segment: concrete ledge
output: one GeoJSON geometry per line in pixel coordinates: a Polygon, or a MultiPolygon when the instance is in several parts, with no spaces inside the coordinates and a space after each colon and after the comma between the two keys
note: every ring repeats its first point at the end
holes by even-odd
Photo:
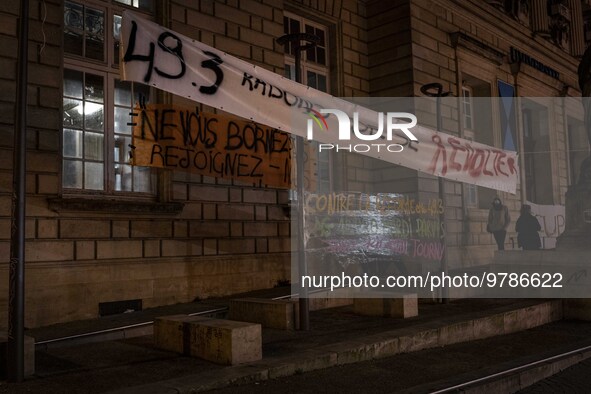
{"type": "Polygon", "coordinates": [[[190,340],[190,354],[197,357],[220,364],[229,365],[234,365],[242,363],[257,361],[262,359],[262,338],[261,325],[251,323],[228,320],[214,319],[198,322],[190,322],[191,339],[190,340]]]}
{"type": "Polygon", "coordinates": [[[222,376],[219,371],[209,376],[191,376],[116,391],[122,394],[139,393],[144,394],[159,393],[193,393],[215,389],[238,383],[245,383],[292,375],[304,372],[373,359],[392,356],[398,354],[485,338],[496,335],[506,334],[563,319],[562,300],[541,302],[535,305],[495,313],[491,315],[469,319],[435,327],[431,324],[423,324],[411,329],[389,331],[365,337],[357,341],[347,341],[320,346],[287,356],[269,358],[246,365],[228,369],[222,376]]]}
{"type": "Polygon", "coordinates": [[[299,328],[298,300],[273,300],[258,298],[244,298],[242,299],[235,299],[230,301],[228,319],[246,322],[258,323],[265,327],[286,330],[293,330],[299,328]]]}
{"type": "Polygon", "coordinates": [[[331,297],[321,298],[316,297],[312,298],[309,298],[309,305],[310,311],[314,311],[339,307],[351,305],[353,304],[353,298],[335,298],[331,297]]]}
{"type": "Polygon", "coordinates": [[[397,297],[395,298],[356,298],[353,303],[354,311],[357,314],[368,316],[377,316],[403,318],[418,316],[418,299],[416,294],[404,294],[389,294],[389,297],[397,297]]]}
{"type": "Polygon", "coordinates": [[[181,315],[172,315],[155,318],[153,327],[154,343],[156,347],[161,349],[189,355],[190,353],[190,346],[191,332],[190,323],[203,322],[213,318],[195,316],[181,315]]]}
{"type": "MultiPolygon", "coordinates": [[[[35,338],[24,335],[24,376],[32,376],[35,372],[35,338]]],[[[0,333],[0,377],[5,378],[7,369],[7,333],[3,332],[4,333],[0,333]]]]}

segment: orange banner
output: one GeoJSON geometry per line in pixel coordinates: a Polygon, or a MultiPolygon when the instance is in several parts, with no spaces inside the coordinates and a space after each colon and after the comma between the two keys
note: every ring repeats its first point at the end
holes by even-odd
{"type": "Polygon", "coordinates": [[[185,171],[213,177],[237,180],[243,182],[289,189],[291,183],[291,152],[292,146],[289,134],[256,123],[239,120],[235,118],[218,114],[201,112],[195,109],[166,104],[150,104],[143,108],[136,107],[133,116],[133,165],[154,167],[185,171]]]}

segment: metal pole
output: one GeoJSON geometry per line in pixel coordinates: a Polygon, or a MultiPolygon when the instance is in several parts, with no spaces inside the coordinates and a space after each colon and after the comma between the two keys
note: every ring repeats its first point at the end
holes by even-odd
{"type": "MultiPolygon", "coordinates": [[[[443,177],[438,177],[438,193],[443,209],[439,214],[440,223],[443,223],[444,234],[442,236],[443,250],[440,264],[442,273],[444,274],[448,271],[447,262],[447,247],[445,233],[446,229],[445,222],[445,208],[446,204],[445,191],[445,185],[443,177]]],[[[437,131],[441,131],[442,127],[441,110],[441,93],[436,97],[437,103],[437,131]]],[[[442,303],[447,304],[449,301],[449,289],[445,285],[442,289],[442,303]]]]}
{"type": "MultiPolygon", "coordinates": [[[[438,132],[442,131],[441,102],[441,97],[447,97],[451,92],[444,92],[441,83],[432,83],[421,86],[421,92],[425,95],[436,98],[436,122],[438,132]]],[[[446,230],[445,221],[445,208],[446,204],[445,193],[445,185],[443,177],[438,177],[438,195],[444,209],[439,214],[440,223],[443,223],[443,229],[446,230]]],[[[445,231],[441,238],[443,245],[443,251],[440,263],[440,268],[442,273],[444,274],[448,271],[447,256],[447,248],[445,235],[445,231]]],[[[449,289],[445,287],[442,287],[441,298],[441,302],[445,304],[449,302],[449,289]]]]}
{"type": "Polygon", "coordinates": [[[14,136],[13,161],[13,184],[10,259],[9,269],[8,322],[7,364],[7,377],[10,382],[21,382],[24,378],[24,273],[25,251],[25,204],[26,182],[26,135],[28,71],[28,34],[29,0],[21,0],[19,27],[18,70],[15,125],[14,136]]]}
{"type": "MultiPolygon", "coordinates": [[[[300,330],[306,331],[310,329],[309,314],[309,302],[307,289],[303,287],[302,277],[307,275],[307,265],[305,253],[304,234],[304,140],[302,136],[296,136],[296,173],[297,219],[298,269],[300,286],[299,293],[299,308],[300,330]]],[[[282,45],[292,43],[294,51],[295,61],[295,81],[301,84],[301,52],[317,45],[320,40],[317,36],[306,33],[295,33],[285,35],[277,39],[277,42],[282,45]],[[301,41],[305,41],[307,43],[301,46],[301,41]]]]}
{"type": "MultiPolygon", "coordinates": [[[[300,280],[299,303],[300,329],[306,331],[310,329],[309,314],[309,302],[307,289],[302,284],[302,280],[303,276],[307,275],[307,265],[305,253],[304,234],[304,173],[304,141],[302,136],[296,136],[296,161],[297,165],[296,186],[297,199],[298,245],[298,268],[300,280]]],[[[298,41],[295,52],[295,78],[296,82],[301,83],[301,49],[298,41]]]]}

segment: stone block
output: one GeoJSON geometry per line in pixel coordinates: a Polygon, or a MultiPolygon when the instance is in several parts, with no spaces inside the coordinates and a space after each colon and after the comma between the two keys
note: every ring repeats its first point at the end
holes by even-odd
{"type": "MultiPolygon", "coordinates": [[[[227,202],[229,197],[229,193],[227,187],[211,186],[197,185],[193,185],[189,187],[189,199],[193,201],[214,201],[227,202]]],[[[219,21],[216,25],[220,25],[219,21]]]]}
{"type": "Polygon", "coordinates": [[[58,230],[58,225],[57,220],[53,219],[39,219],[37,222],[37,234],[39,238],[57,238],[58,230]]]}
{"type": "Polygon", "coordinates": [[[85,238],[91,239],[100,238],[106,238],[110,237],[110,222],[107,220],[92,220],[70,219],[65,219],[60,222],[59,230],[60,238],[74,238],[78,239],[85,238]]]}
{"type": "Polygon", "coordinates": [[[192,11],[193,10],[187,10],[187,21],[190,26],[198,26],[203,29],[219,34],[224,34],[225,30],[225,24],[217,18],[200,13],[192,11]]]}
{"type": "Polygon", "coordinates": [[[250,44],[237,40],[225,37],[221,35],[215,35],[215,46],[219,49],[232,54],[232,55],[245,58],[250,58],[250,44]]]}
{"type": "Polygon", "coordinates": [[[196,316],[182,315],[173,315],[156,318],[154,322],[154,345],[158,348],[183,354],[190,355],[191,327],[189,323],[198,323],[213,319],[212,318],[196,316]]]}
{"type": "Polygon", "coordinates": [[[220,221],[191,221],[189,228],[189,236],[193,238],[214,237],[226,237],[230,235],[229,224],[228,222],[220,221]]]}
{"type": "Polygon", "coordinates": [[[75,241],[75,248],[76,260],[89,260],[95,258],[95,241],[75,241]]]}
{"type": "MultiPolygon", "coordinates": [[[[24,376],[32,376],[35,372],[35,338],[28,336],[24,336],[24,376]]],[[[7,333],[3,331],[0,335],[0,378],[6,378],[7,362],[6,354],[7,342],[7,333]]]]}
{"type": "Polygon", "coordinates": [[[142,257],[142,240],[132,241],[126,241],[97,241],[97,259],[136,258],[142,257]]]}
{"type": "Polygon", "coordinates": [[[230,22],[245,26],[248,26],[250,22],[250,18],[249,15],[251,11],[247,12],[239,10],[233,7],[229,6],[216,2],[215,5],[215,14],[217,17],[230,22]]]}
{"type": "Polygon", "coordinates": [[[327,309],[340,307],[352,305],[357,293],[351,289],[341,288],[332,291],[328,290],[316,292],[310,294],[309,301],[309,308],[311,311],[327,309]]]}
{"type": "Polygon", "coordinates": [[[277,236],[277,224],[272,222],[248,222],[244,224],[244,233],[249,236],[260,237],[273,237],[277,236]]]}
{"type": "Polygon", "coordinates": [[[243,224],[239,222],[234,222],[230,224],[230,236],[234,237],[238,237],[243,235],[243,224]]]}
{"type": "MultiPolygon", "coordinates": [[[[38,194],[58,194],[58,178],[56,175],[48,174],[38,174],[38,194]]],[[[39,136],[40,140],[41,149],[46,149],[49,142],[45,142],[41,141],[48,133],[42,133],[40,132],[39,136]]],[[[49,140],[48,137],[45,141],[49,140]]]]}
{"type": "Polygon", "coordinates": [[[410,294],[412,293],[404,294],[400,293],[398,294],[388,294],[388,298],[355,298],[353,302],[354,312],[361,315],[372,316],[394,317],[401,318],[408,318],[418,316],[418,299],[416,293],[410,294]]]}
{"type": "Polygon", "coordinates": [[[257,361],[262,359],[262,344],[261,325],[251,323],[228,320],[221,320],[213,319],[208,321],[198,322],[190,324],[191,337],[190,344],[190,355],[198,357],[218,364],[229,365],[234,365],[249,362],[257,361]]]}
{"type": "Polygon", "coordinates": [[[258,220],[266,220],[267,218],[267,213],[266,206],[255,206],[255,219],[258,220]]]}
{"type": "Polygon", "coordinates": [[[292,241],[290,237],[274,237],[268,239],[268,249],[269,253],[275,253],[290,252],[291,248],[292,241]]]}
{"type": "Polygon", "coordinates": [[[138,238],[167,238],[172,236],[172,222],[167,220],[140,220],[136,221],[131,221],[131,237],[138,238]]]}
{"type": "Polygon", "coordinates": [[[235,299],[230,301],[228,319],[256,323],[258,323],[265,327],[286,330],[298,329],[298,302],[295,300],[273,300],[257,298],[245,298],[241,299],[235,299]]]}
{"type": "Polygon", "coordinates": [[[114,238],[129,238],[130,234],[130,222],[127,220],[113,220],[112,223],[112,233],[111,237],[114,238]]]}
{"type": "Polygon", "coordinates": [[[162,248],[161,252],[163,257],[188,256],[200,256],[203,252],[203,248],[202,243],[200,239],[192,240],[162,240],[162,248]]]}
{"type": "Polygon", "coordinates": [[[248,28],[240,28],[240,37],[241,41],[245,42],[268,49],[273,50],[273,37],[266,32],[262,33],[252,30],[248,28]]]}
{"type": "Polygon", "coordinates": [[[321,310],[340,307],[345,306],[352,305],[354,301],[353,298],[346,298],[324,297],[320,298],[318,297],[314,297],[309,299],[309,307],[311,311],[321,310]]]}
{"type": "Polygon", "coordinates": [[[215,239],[207,239],[203,240],[203,254],[206,255],[216,255],[217,253],[217,240],[215,239]]]}
{"type": "Polygon", "coordinates": [[[250,253],[255,253],[255,239],[218,239],[218,254],[228,254],[243,253],[241,254],[250,253]]]}
{"type": "Polygon", "coordinates": [[[277,201],[277,194],[275,190],[261,189],[243,189],[243,201],[247,203],[270,204],[275,204],[277,201]]]}
{"type": "Polygon", "coordinates": [[[268,251],[268,243],[267,239],[263,238],[257,238],[256,241],[256,253],[267,253],[268,251]]]}
{"type": "MultiPolygon", "coordinates": [[[[220,203],[218,211],[219,212],[218,219],[225,220],[254,220],[255,216],[254,207],[251,205],[227,204],[229,205],[221,204],[220,203]]],[[[204,207],[205,210],[205,204],[204,207]]]]}
{"type": "Polygon", "coordinates": [[[25,255],[27,256],[27,260],[31,262],[36,261],[68,261],[73,260],[74,254],[74,243],[69,241],[60,241],[56,240],[44,241],[35,241],[26,242],[25,249],[25,255]]]}

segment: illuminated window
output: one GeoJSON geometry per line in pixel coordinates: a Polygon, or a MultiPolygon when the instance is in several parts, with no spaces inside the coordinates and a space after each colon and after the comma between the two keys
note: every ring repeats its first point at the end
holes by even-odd
{"type": "Polygon", "coordinates": [[[63,124],[63,187],[70,188],[92,190],[104,190],[104,150],[105,123],[104,76],[65,68],[64,73],[63,124]]]}
{"type": "Polygon", "coordinates": [[[131,140],[130,113],[140,97],[148,103],[152,95],[149,87],[119,80],[119,47],[122,7],[120,3],[144,10],[152,8],[152,1],[129,1],[101,2],[64,2],[64,73],[63,82],[62,187],[66,193],[86,191],[105,194],[131,192],[152,195],[156,193],[156,177],[151,169],[129,165],[131,140]]]}
{"type": "Polygon", "coordinates": [[[118,3],[119,3],[142,10],[147,11],[153,11],[153,8],[154,4],[152,0],[114,0],[118,3]]]}

